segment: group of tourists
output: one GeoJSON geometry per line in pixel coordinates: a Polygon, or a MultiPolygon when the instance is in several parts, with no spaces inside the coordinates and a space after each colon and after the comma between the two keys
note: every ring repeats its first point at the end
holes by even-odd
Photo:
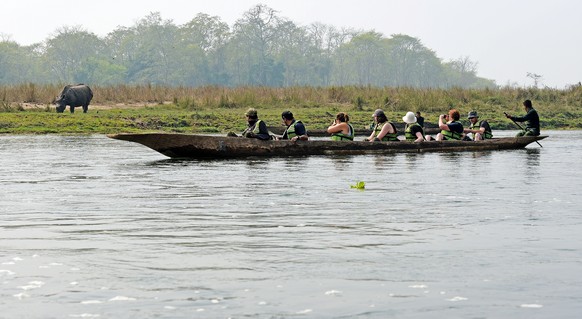
{"type": "MultiPolygon", "coordinates": [[[[278,140],[287,140],[296,141],[298,140],[307,141],[309,138],[304,124],[300,121],[295,120],[293,113],[289,111],[284,111],[281,116],[283,125],[286,126],[286,129],[281,137],[278,137],[270,133],[265,122],[259,119],[257,110],[253,108],[249,108],[245,114],[247,121],[247,127],[240,136],[248,138],[256,138],[262,140],[269,140],[273,139],[278,140]]],[[[236,133],[230,132],[226,136],[237,137],[236,133]]]]}
{"type": "MultiPolygon", "coordinates": [[[[440,131],[435,137],[424,133],[424,119],[419,112],[408,112],[401,120],[405,123],[404,132],[404,140],[418,142],[435,140],[439,141],[448,140],[461,140],[476,141],[490,139],[494,136],[487,120],[480,120],[477,111],[469,111],[467,118],[470,124],[468,128],[464,128],[460,121],[460,113],[452,108],[447,114],[441,114],[438,119],[438,127],[440,131]]],[[[265,122],[259,119],[256,109],[250,108],[245,115],[249,124],[242,134],[243,137],[265,140],[274,139],[278,140],[305,141],[309,139],[305,126],[301,121],[295,120],[292,112],[284,111],[281,115],[282,123],[286,128],[282,136],[278,137],[270,134],[265,122]]],[[[383,141],[401,141],[398,137],[398,131],[394,123],[390,122],[382,109],[376,109],[372,116],[374,120],[372,127],[372,133],[365,140],[370,142],[383,141]]],[[[515,116],[505,113],[506,117],[515,122],[526,122],[526,127],[516,136],[536,136],[540,135],[539,117],[530,100],[525,100],[523,104],[527,113],[523,116],[515,116]]],[[[327,132],[331,135],[331,139],[335,141],[353,141],[355,136],[355,129],[349,122],[349,114],[340,111],[331,125],[327,128],[327,132]]],[[[228,136],[238,136],[233,133],[229,133],[228,136]]]]}

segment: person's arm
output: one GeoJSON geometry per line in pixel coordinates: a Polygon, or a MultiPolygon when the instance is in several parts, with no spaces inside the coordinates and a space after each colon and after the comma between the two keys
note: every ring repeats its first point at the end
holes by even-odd
{"type": "Polygon", "coordinates": [[[374,141],[375,129],[377,125],[377,123],[373,128],[372,126],[372,131],[369,137],[367,138],[366,139],[366,140],[371,142],[374,141]]]}
{"type": "Polygon", "coordinates": [[[524,122],[530,120],[532,115],[531,116],[531,112],[527,112],[524,116],[510,116],[510,120],[511,119],[514,121],[520,122],[524,122]]]}
{"type": "Polygon", "coordinates": [[[345,129],[346,131],[347,123],[343,122],[339,123],[335,123],[332,125],[328,127],[327,132],[330,133],[336,133],[340,132],[344,133],[345,129]]]}
{"type": "Polygon", "coordinates": [[[289,140],[294,142],[298,140],[305,141],[307,141],[309,139],[307,135],[303,135],[299,136],[295,136],[289,140]]]}
{"type": "Polygon", "coordinates": [[[306,131],[305,126],[304,127],[303,123],[296,123],[295,126],[295,131],[297,136],[293,137],[291,140],[291,141],[295,141],[299,140],[303,141],[307,141],[309,138],[306,131]]]}
{"type": "Polygon", "coordinates": [[[393,131],[392,125],[389,124],[391,123],[386,122],[379,133],[376,137],[377,138],[380,140],[382,140],[382,138],[386,136],[386,134],[390,133],[391,129],[393,131]]]}
{"type": "Polygon", "coordinates": [[[413,142],[421,142],[425,140],[425,139],[420,131],[417,131],[415,135],[418,138],[413,142]]]}
{"type": "Polygon", "coordinates": [[[443,130],[450,131],[450,129],[448,125],[444,120],[445,115],[440,115],[439,118],[439,122],[438,124],[440,129],[443,130]]]}
{"type": "Polygon", "coordinates": [[[474,133],[472,134],[478,133],[483,134],[485,131],[485,127],[480,126],[479,130],[475,130],[470,128],[464,128],[463,131],[465,133],[474,133]]]}

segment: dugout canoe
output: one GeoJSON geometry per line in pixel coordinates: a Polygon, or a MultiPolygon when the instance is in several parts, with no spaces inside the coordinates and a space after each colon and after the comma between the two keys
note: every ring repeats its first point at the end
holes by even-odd
{"type": "Polygon", "coordinates": [[[173,158],[236,158],[256,156],[270,157],[279,156],[296,156],[346,154],[381,154],[404,153],[478,151],[520,149],[525,147],[529,144],[543,139],[548,136],[539,136],[495,138],[483,141],[427,141],[418,143],[402,141],[388,142],[347,141],[316,140],[292,142],[287,140],[277,141],[273,140],[263,141],[251,138],[213,136],[189,134],[155,133],[140,133],[134,134],[129,133],[125,134],[112,134],[107,136],[111,138],[138,143],[148,147],[166,156],[173,158]]]}

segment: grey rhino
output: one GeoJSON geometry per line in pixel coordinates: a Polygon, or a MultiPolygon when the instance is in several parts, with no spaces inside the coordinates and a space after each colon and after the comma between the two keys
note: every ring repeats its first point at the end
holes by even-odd
{"type": "Polygon", "coordinates": [[[89,104],[93,97],[93,93],[89,86],[82,84],[78,84],[76,85],[67,85],[65,86],[55,102],[57,105],[56,109],[57,113],[62,113],[65,109],[68,104],[70,107],[70,112],[74,114],[74,107],[82,106],[84,113],[87,113],[89,104]]]}

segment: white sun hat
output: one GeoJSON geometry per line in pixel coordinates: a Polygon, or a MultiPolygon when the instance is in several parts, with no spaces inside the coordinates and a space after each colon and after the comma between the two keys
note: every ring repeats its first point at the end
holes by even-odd
{"type": "Polygon", "coordinates": [[[407,112],[407,114],[402,118],[405,123],[409,124],[417,122],[417,119],[414,113],[412,112],[407,112]]]}

